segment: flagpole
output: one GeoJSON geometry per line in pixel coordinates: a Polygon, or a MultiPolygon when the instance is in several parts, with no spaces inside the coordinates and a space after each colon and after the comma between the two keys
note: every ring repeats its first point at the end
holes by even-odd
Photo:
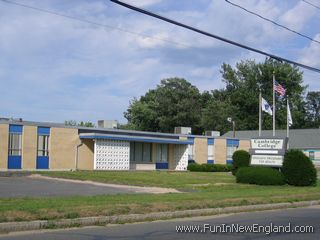
{"type": "Polygon", "coordinates": [[[288,97],[287,95],[287,136],[288,140],[287,145],[287,149],[289,149],[289,112],[290,110],[288,97]]]}
{"type": "Polygon", "coordinates": [[[275,72],[273,72],[273,136],[275,136],[275,88],[274,90],[275,82],[275,72]]]}
{"type": "Polygon", "coordinates": [[[287,136],[289,139],[289,105],[288,96],[287,99],[287,136]]]}
{"type": "Polygon", "coordinates": [[[259,137],[261,136],[262,124],[262,111],[261,113],[262,109],[262,100],[261,89],[259,89],[259,137]]]}

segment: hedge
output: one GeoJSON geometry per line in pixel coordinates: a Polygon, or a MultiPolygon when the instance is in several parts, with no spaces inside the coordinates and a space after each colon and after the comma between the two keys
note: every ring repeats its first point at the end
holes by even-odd
{"type": "Polygon", "coordinates": [[[238,169],[242,167],[248,167],[250,163],[250,155],[247,151],[243,150],[238,150],[234,152],[232,157],[233,161],[232,166],[232,174],[235,175],[238,169]]]}
{"type": "Polygon", "coordinates": [[[199,172],[230,172],[232,167],[231,165],[223,164],[203,164],[191,163],[193,164],[189,164],[187,169],[190,171],[199,172]]]}
{"type": "Polygon", "coordinates": [[[293,149],[291,150],[290,150],[285,154],[282,169],[282,171],[288,184],[298,186],[307,186],[316,185],[317,179],[317,172],[312,162],[301,150],[293,149]]]}
{"type": "Polygon", "coordinates": [[[283,175],[279,170],[271,168],[272,167],[242,167],[237,170],[236,175],[236,182],[241,183],[253,184],[262,185],[284,185],[285,183],[285,179],[283,175]]]}

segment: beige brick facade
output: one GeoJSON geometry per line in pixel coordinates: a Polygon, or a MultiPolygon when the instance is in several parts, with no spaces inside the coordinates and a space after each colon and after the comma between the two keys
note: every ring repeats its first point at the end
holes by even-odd
{"type": "Polygon", "coordinates": [[[208,157],[208,149],[207,138],[194,138],[194,153],[195,157],[194,157],[196,162],[200,164],[205,163],[207,163],[208,157]]]}
{"type": "Polygon", "coordinates": [[[64,170],[75,169],[76,146],[81,143],[78,134],[78,130],[70,128],[56,128],[52,127],[50,134],[50,146],[49,150],[50,154],[49,159],[49,169],[64,170]]]}
{"type": "Polygon", "coordinates": [[[215,164],[226,164],[226,158],[227,150],[226,139],[215,139],[214,143],[215,151],[214,150],[215,154],[214,159],[215,164]]]}
{"type": "Polygon", "coordinates": [[[36,169],[37,149],[37,127],[35,126],[23,126],[22,145],[22,169],[27,170],[31,170],[36,169]]]}
{"type": "Polygon", "coordinates": [[[8,155],[8,151],[9,133],[9,125],[7,124],[0,124],[0,171],[1,169],[3,170],[7,169],[8,155]]]}
{"type": "Polygon", "coordinates": [[[79,147],[78,152],[78,160],[77,169],[82,170],[93,170],[94,166],[94,141],[91,139],[83,139],[82,142],[83,144],[79,147]]]}

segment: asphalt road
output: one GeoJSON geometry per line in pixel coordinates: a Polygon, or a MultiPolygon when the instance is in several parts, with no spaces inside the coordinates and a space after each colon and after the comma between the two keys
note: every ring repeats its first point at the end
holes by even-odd
{"type": "Polygon", "coordinates": [[[57,180],[39,179],[35,179],[23,176],[21,177],[0,177],[0,198],[17,197],[24,197],[47,196],[81,196],[98,195],[107,194],[130,193],[134,193],[134,191],[127,188],[117,188],[106,186],[98,186],[90,184],[81,183],[63,182],[57,180]]]}
{"type": "Polygon", "coordinates": [[[93,240],[112,239],[125,240],[130,239],[139,240],[150,239],[154,240],[187,239],[193,240],[212,239],[225,240],[234,239],[239,240],[256,239],[299,240],[320,239],[320,206],[316,207],[270,211],[247,213],[216,217],[201,217],[178,220],[162,221],[144,223],[117,225],[111,225],[104,227],[92,227],[76,229],[56,230],[28,233],[15,233],[8,235],[0,235],[0,239],[17,240],[27,239],[38,240],[42,239],[51,240],[93,240]],[[208,229],[206,233],[176,233],[176,226],[206,226],[211,226],[211,231],[216,226],[223,224],[238,224],[242,226],[250,226],[253,224],[258,224],[261,226],[270,226],[271,222],[275,226],[286,226],[290,223],[292,229],[297,226],[312,226],[314,229],[314,233],[273,233],[269,234],[263,233],[211,233],[208,229]]]}

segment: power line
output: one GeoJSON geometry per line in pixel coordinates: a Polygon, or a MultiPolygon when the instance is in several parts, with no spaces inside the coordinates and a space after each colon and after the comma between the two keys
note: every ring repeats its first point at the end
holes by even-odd
{"type": "Polygon", "coordinates": [[[315,8],[319,9],[320,11],[320,7],[308,1],[304,0],[301,1],[304,2],[314,7],[315,8]]]}
{"type": "Polygon", "coordinates": [[[209,37],[214,38],[219,40],[248,50],[254,52],[261,54],[276,60],[285,62],[313,71],[320,73],[320,69],[313,67],[300,63],[275,55],[268,53],[258,49],[253,48],[243,44],[227,39],[213,34],[182,23],[176,21],[162,16],[154,13],[123,2],[116,0],[109,0],[112,2],[130,9],[150,16],[164,21],[190,30],[201,34],[209,37]]]}
{"type": "Polygon", "coordinates": [[[26,8],[45,13],[69,19],[87,23],[89,24],[116,30],[121,31],[126,33],[151,39],[153,39],[171,44],[177,45],[185,47],[190,47],[192,46],[183,43],[179,43],[168,39],[160,38],[141,33],[134,32],[123,28],[116,27],[109,25],[96,22],[76,17],[60,13],[45,9],[32,6],[12,1],[8,0],[0,0],[1,1],[5,3],[15,5],[26,8]]]}
{"type": "Polygon", "coordinates": [[[224,0],[228,3],[245,11],[260,18],[269,22],[284,29],[300,36],[305,38],[309,40],[317,43],[320,44],[320,41],[318,41],[309,36],[306,35],[290,28],[285,26],[270,19],[263,16],[244,7],[232,2],[228,0],[224,0]]]}

